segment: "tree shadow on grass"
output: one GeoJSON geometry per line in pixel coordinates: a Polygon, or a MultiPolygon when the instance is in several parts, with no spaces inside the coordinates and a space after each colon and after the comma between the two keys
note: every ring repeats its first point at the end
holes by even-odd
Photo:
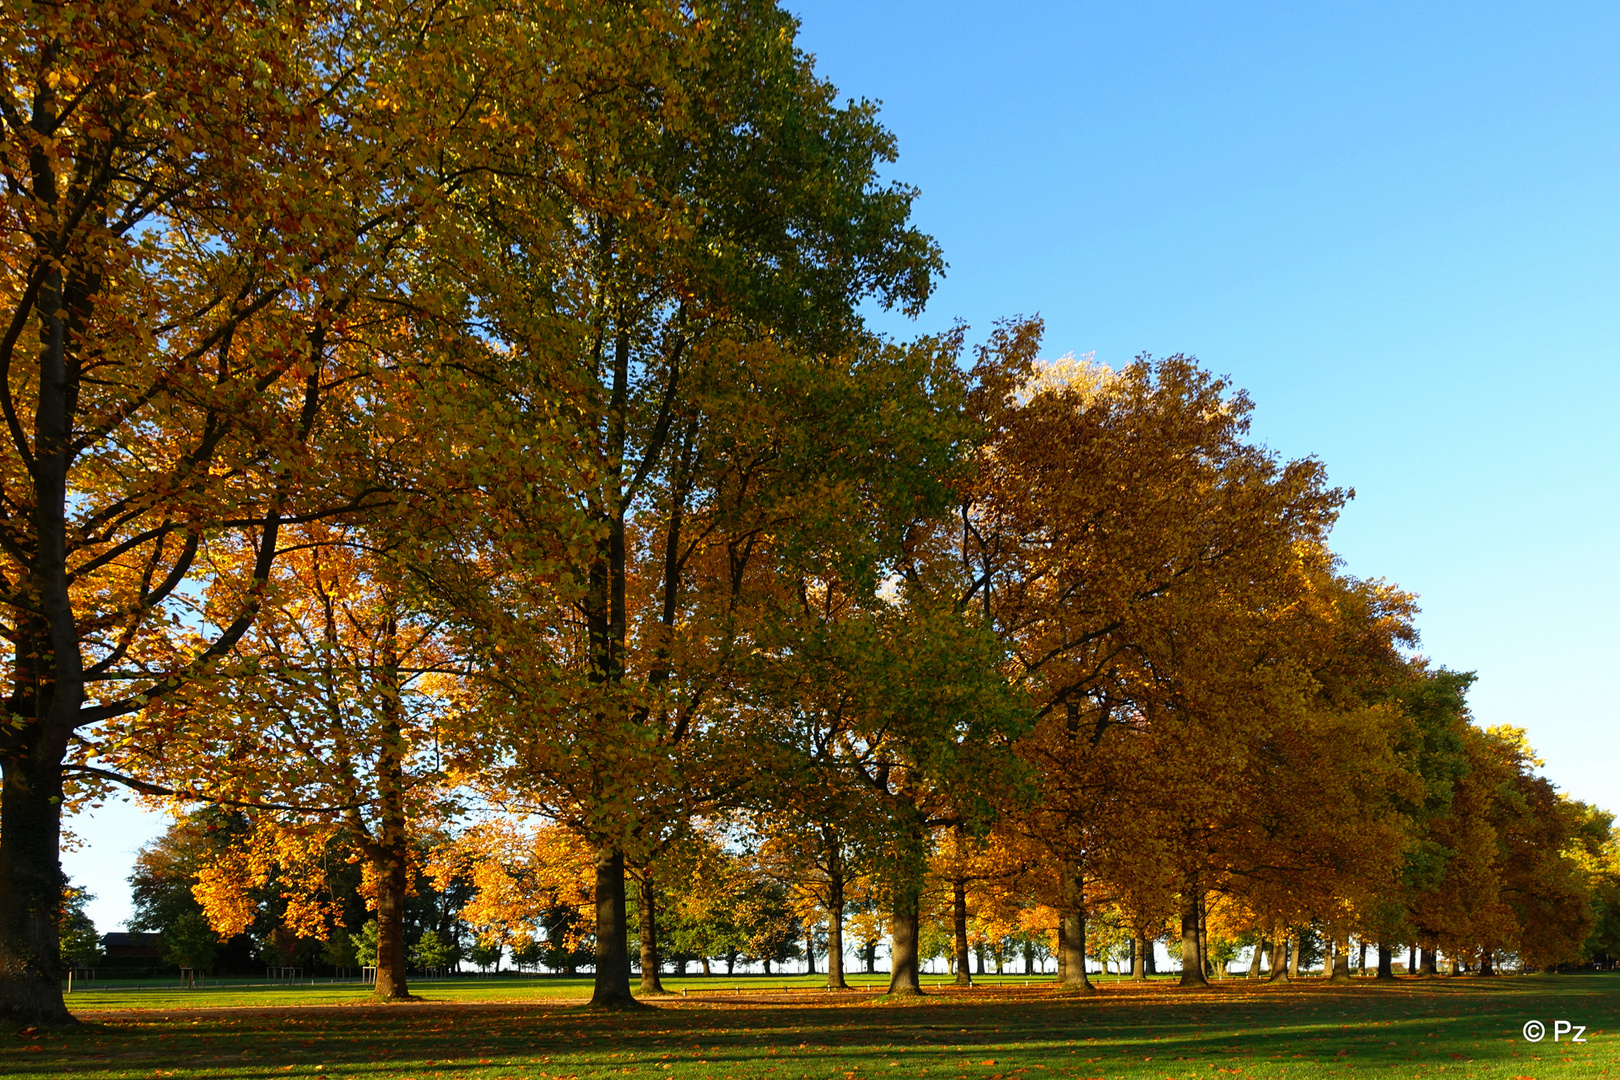
{"type": "Polygon", "coordinates": [[[1353,1066],[1405,1076],[1413,1066],[1570,1059],[1577,1065],[1593,1048],[1528,1044],[1520,1033],[1526,1019],[1564,1019],[1596,1031],[1620,1028],[1620,976],[1338,985],[1303,983],[1284,989],[1223,985],[1211,993],[1180,994],[1165,984],[1111,989],[1085,999],[1038,991],[932,993],[895,1009],[861,998],[786,1004],[660,1001],[656,1007],[612,1012],[554,1005],[424,1004],[109,1015],[79,1029],[0,1037],[0,1075],[27,1079],[70,1078],[89,1080],[172,1070],[187,1078],[247,1080],[293,1075],[359,1078],[605,1076],[630,1069],[643,1075],[760,1077],[789,1064],[778,1076],[841,1076],[847,1071],[984,1077],[1028,1067],[1095,1064],[1111,1076],[1155,1076],[1192,1067],[1265,1072],[1270,1064],[1353,1066]]]}

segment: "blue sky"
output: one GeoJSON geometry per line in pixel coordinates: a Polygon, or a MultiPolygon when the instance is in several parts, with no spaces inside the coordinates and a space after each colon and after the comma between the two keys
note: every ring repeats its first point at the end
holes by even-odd
{"type": "Polygon", "coordinates": [[[1321,456],[1335,482],[1358,492],[1334,535],[1350,573],[1386,577],[1421,595],[1425,654],[1480,676],[1471,700],[1480,723],[1526,726],[1551,778],[1574,795],[1620,811],[1620,722],[1611,683],[1620,671],[1616,408],[1620,392],[1620,7],[1611,3],[981,3],[796,0],[801,45],[844,93],[877,99],[901,150],[891,175],[921,188],[916,217],[942,244],[951,269],[921,323],[932,330],[960,316],[981,332],[1000,316],[1040,313],[1047,321],[1047,354],[1090,353],[1116,366],[1140,352],[1192,354],[1250,391],[1258,404],[1254,435],[1283,454],[1321,456]]]}
{"type": "MultiPolygon", "coordinates": [[[[1620,811],[1620,712],[1610,685],[1620,668],[1616,410],[1620,386],[1620,4],[977,3],[795,0],[803,46],[846,95],[879,99],[902,152],[891,174],[922,189],[917,218],[942,244],[951,269],[920,324],[888,323],[895,334],[942,328],[961,317],[982,333],[997,317],[1040,313],[1048,322],[1047,354],[1088,353],[1116,366],[1140,352],[1194,354],[1256,397],[1255,436],[1286,455],[1317,454],[1357,496],[1336,530],[1336,547],[1354,574],[1387,577],[1422,596],[1424,651],[1443,664],[1480,673],[1472,701],[1481,723],[1523,725],[1547,761],[1546,774],[1574,795],[1620,811]]],[[[134,851],[162,822],[118,802],[76,826],[93,844],[66,857],[68,871],[102,897],[90,910],[104,930],[128,915],[126,878],[134,851]]]]}

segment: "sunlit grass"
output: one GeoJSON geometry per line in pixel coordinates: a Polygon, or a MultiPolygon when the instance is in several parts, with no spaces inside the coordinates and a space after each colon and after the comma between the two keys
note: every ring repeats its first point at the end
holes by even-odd
{"type": "MultiPolygon", "coordinates": [[[[118,991],[74,998],[89,1022],[74,1030],[0,1031],[0,1076],[31,1080],[177,1076],[213,1080],[299,1076],[353,1077],[357,1080],[517,1080],[627,1076],[786,1080],[921,1076],[951,1080],[1026,1077],[1127,1080],[1315,1077],[1568,1078],[1620,1073],[1611,1032],[1620,1031],[1620,977],[1610,975],[1446,979],[1334,987],[1312,980],[1281,988],[1235,981],[1206,992],[1180,992],[1167,979],[1145,987],[1113,982],[1093,997],[1070,997],[1050,984],[1025,988],[1019,975],[971,993],[936,993],[906,1007],[881,1003],[875,994],[762,996],[766,979],[755,978],[740,998],[697,994],[664,998],[652,1009],[606,1013],[563,1002],[584,993],[588,980],[469,979],[423,984],[424,1004],[337,1006],[358,997],[354,987],[202,991],[186,996],[165,991],[121,992],[139,1010],[91,1011],[118,991]],[[1520,1030],[1531,1019],[1585,1024],[1587,1043],[1527,1043],[1520,1030]],[[197,1009],[229,1002],[258,1008],[197,1009]]],[[[721,984],[719,979],[667,979],[672,987],[721,984]]]]}

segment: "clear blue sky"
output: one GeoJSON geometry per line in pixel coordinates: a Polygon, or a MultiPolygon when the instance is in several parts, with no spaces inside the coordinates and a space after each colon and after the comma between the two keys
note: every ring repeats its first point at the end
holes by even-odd
{"type": "MultiPolygon", "coordinates": [[[[1357,497],[1335,533],[1351,573],[1387,577],[1422,595],[1424,651],[1443,664],[1480,673],[1472,704],[1481,723],[1526,726],[1550,777],[1574,795],[1620,811],[1620,718],[1611,684],[1620,670],[1616,417],[1620,327],[1620,4],[981,3],[790,0],[803,22],[800,44],[845,94],[879,99],[902,154],[891,174],[921,188],[919,223],[941,241],[951,270],[919,327],[937,330],[962,317],[981,332],[1000,316],[1040,313],[1048,323],[1048,355],[1089,352],[1114,365],[1140,352],[1193,354],[1255,395],[1257,437],[1286,455],[1317,454],[1357,497]]],[[[126,917],[130,856],[162,823],[118,803],[78,826],[94,846],[67,857],[68,871],[102,897],[91,913],[108,930],[126,917]]]]}

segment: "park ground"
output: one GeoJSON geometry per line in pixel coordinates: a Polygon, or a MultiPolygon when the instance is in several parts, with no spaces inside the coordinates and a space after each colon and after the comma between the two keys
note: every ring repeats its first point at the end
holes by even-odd
{"type": "Polygon", "coordinates": [[[746,1080],[862,1080],[918,1076],[953,1080],[1191,1080],[1345,1077],[1499,1078],[1525,1080],[1620,1075],[1620,973],[1362,982],[1337,987],[1312,979],[1277,987],[1232,980],[1207,991],[1182,992],[1166,979],[1143,985],[1106,981],[1095,996],[1074,997],[1047,980],[1004,979],[967,992],[933,992],[921,1000],[891,1002],[870,991],[836,995],[812,991],[806,979],[669,980],[677,993],[641,1010],[602,1013],[583,1007],[584,980],[462,980],[422,984],[418,1004],[372,1005],[352,986],[184,991],[99,989],[71,998],[83,1023],[72,1028],[0,1029],[0,1077],[34,1080],[168,1077],[243,1080],[300,1077],[411,1080],[576,1080],[625,1076],[746,1080]],[[1553,1041],[1557,1021],[1585,1027],[1585,1042],[1553,1041]],[[1547,1026],[1543,1041],[1528,1042],[1522,1029],[1533,1019],[1547,1026]]]}

